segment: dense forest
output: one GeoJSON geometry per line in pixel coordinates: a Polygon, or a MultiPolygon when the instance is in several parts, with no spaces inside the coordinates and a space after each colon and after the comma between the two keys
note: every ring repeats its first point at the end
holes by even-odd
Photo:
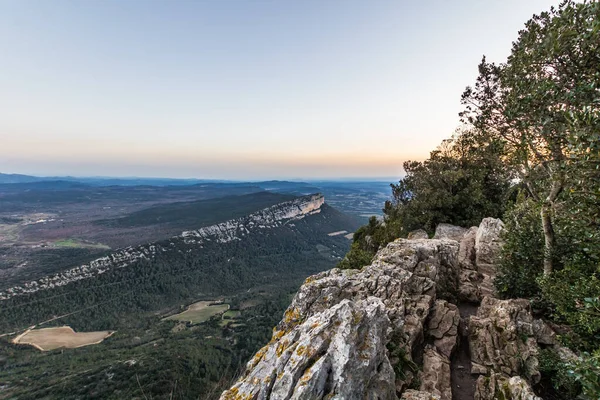
{"type": "Polygon", "coordinates": [[[68,325],[77,331],[116,330],[115,334],[101,344],[75,349],[40,352],[30,347],[10,344],[7,337],[0,338],[0,381],[4,387],[1,393],[9,398],[132,398],[215,398],[243,367],[250,356],[268,340],[272,328],[281,317],[293,293],[306,276],[333,267],[348,249],[350,241],[342,236],[327,236],[330,232],[356,229],[355,221],[325,204],[318,213],[279,227],[254,231],[242,239],[224,243],[208,241],[199,246],[179,238],[172,238],[162,243],[169,250],[122,268],[112,269],[94,278],[72,282],[67,285],[11,298],[3,302],[0,311],[1,333],[21,330],[44,321],[53,320],[39,327],[68,325]],[[221,299],[241,313],[234,324],[226,324],[219,316],[201,324],[181,324],[163,319],[195,301],[221,299]]]}
{"type": "Polygon", "coordinates": [[[506,222],[505,241],[499,274],[495,283],[498,294],[505,298],[529,298],[538,314],[563,327],[562,342],[580,355],[579,361],[564,362],[555,354],[548,353],[541,356],[542,384],[551,385],[562,399],[584,398],[596,400],[600,397],[600,63],[600,3],[565,1],[558,7],[534,16],[519,33],[506,63],[495,64],[484,57],[478,68],[479,75],[474,85],[466,88],[462,96],[463,112],[459,115],[463,124],[453,137],[445,141],[423,162],[407,161],[404,165],[407,177],[393,186],[393,200],[386,203],[383,220],[372,219],[355,233],[351,250],[339,266],[343,268],[357,268],[368,263],[379,248],[397,237],[405,237],[414,229],[424,229],[431,235],[438,223],[447,223],[469,227],[477,224],[485,217],[500,217],[506,222]]]}

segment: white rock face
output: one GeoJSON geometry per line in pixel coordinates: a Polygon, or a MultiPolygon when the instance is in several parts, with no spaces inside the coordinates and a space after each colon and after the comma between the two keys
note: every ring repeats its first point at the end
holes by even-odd
{"type": "Polygon", "coordinates": [[[488,376],[482,376],[478,378],[474,400],[494,400],[498,399],[515,400],[544,400],[535,395],[530,385],[522,378],[518,376],[509,377],[505,375],[497,373],[493,373],[488,376]]]}
{"type": "Polygon", "coordinates": [[[257,399],[310,399],[322,398],[326,395],[341,399],[395,399],[394,374],[385,350],[386,332],[390,322],[383,303],[379,298],[370,297],[356,302],[344,300],[329,309],[316,313],[289,332],[275,330],[272,342],[257,353],[248,365],[248,373],[234,386],[222,395],[222,399],[250,398],[257,399]]]}
{"type": "MultiPolygon", "coordinates": [[[[202,246],[203,242],[212,241],[219,243],[225,243],[238,240],[255,230],[268,229],[286,224],[320,212],[325,198],[319,194],[314,195],[305,196],[275,205],[246,216],[196,230],[184,232],[180,235],[173,237],[171,241],[182,240],[187,244],[202,246]]],[[[156,253],[168,251],[170,246],[164,246],[149,244],[117,250],[108,256],[96,259],[87,264],[80,266],[18,286],[12,287],[0,292],[0,301],[16,296],[66,285],[72,282],[97,276],[111,269],[126,267],[139,260],[152,258],[156,253]]]]}
{"type": "Polygon", "coordinates": [[[449,239],[457,241],[461,241],[464,235],[468,231],[465,228],[444,223],[440,223],[437,227],[433,238],[436,239],[449,239]]]}
{"type": "Polygon", "coordinates": [[[232,388],[221,395],[221,399],[397,399],[400,395],[403,400],[452,400],[451,357],[456,348],[459,331],[469,344],[472,361],[472,373],[481,374],[476,383],[474,399],[538,400],[529,384],[539,382],[538,359],[539,343],[556,347],[555,334],[544,322],[533,318],[528,300],[500,300],[484,296],[476,316],[461,319],[458,307],[446,300],[453,297],[465,300],[462,294],[467,293],[475,303],[481,300],[480,286],[486,283],[477,260],[492,268],[487,262],[495,259],[500,245],[501,221],[487,218],[481,226],[455,235],[455,239],[408,239],[398,239],[379,251],[371,264],[359,270],[330,270],[308,278],[302,286],[275,330],[271,341],[249,362],[245,373],[232,388]],[[414,357],[423,361],[420,365],[415,364],[414,357]],[[420,381],[419,390],[411,389],[420,381]]]}
{"type": "Polygon", "coordinates": [[[440,398],[440,400],[452,400],[451,381],[450,362],[448,358],[438,352],[436,348],[426,345],[423,356],[423,370],[420,377],[422,383],[421,384],[420,391],[430,393],[440,398]]]}
{"type": "Polygon", "coordinates": [[[463,269],[476,270],[476,249],[475,251],[476,238],[479,228],[477,227],[472,227],[466,231],[460,241],[460,246],[458,258],[459,264],[463,269]]]}
{"type": "Polygon", "coordinates": [[[476,316],[471,316],[469,322],[469,340],[472,363],[472,372],[479,373],[501,372],[509,376],[521,375],[536,384],[540,379],[537,356],[538,352],[537,341],[534,332],[534,320],[531,313],[530,301],[523,299],[500,300],[485,296],[476,316]]]}
{"type": "MultiPolygon", "coordinates": [[[[249,362],[245,373],[235,385],[221,396],[222,400],[240,398],[265,399],[394,399],[417,376],[409,367],[412,362],[412,350],[423,343],[427,319],[434,304],[438,288],[456,285],[458,242],[449,240],[409,240],[399,239],[380,251],[371,265],[359,271],[334,269],[308,278],[297,294],[274,332],[272,340],[249,362]],[[403,369],[402,379],[394,373],[394,368],[403,369]],[[391,340],[396,347],[390,351],[386,346],[391,340]]],[[[455,308],[440,302],[438,317],[434,323],[439,342],[448,352],[455,346],[444,338],[454,332],[456,341],[455,308]]],[[[443,395],[439,398],[448,399],[450,374],[447,356],[439,355],[443,365],[435,375],[422,377],[423,384],[440,388],[443,395]],[[431,380],[440,380],[442,387],[431,380]]]]}
{"type": "Polygon", "coordinates": [[[476,262],[478,265],[487,264],[495,264],[498,258],[499,252],[502,246],[501,234],[504,229],[504,224],[500,219],[490,218],[486,218],[482,220],[477,232],[475,240],[476,262]]]}

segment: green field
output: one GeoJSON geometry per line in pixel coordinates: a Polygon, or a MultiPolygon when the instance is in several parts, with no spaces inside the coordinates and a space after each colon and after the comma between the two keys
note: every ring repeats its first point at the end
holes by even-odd
{"type": "Polygon", "coordinates": [[[214,301],[202,301],[190,305],[187,310],[181,313],[167,317],[165,320],[173,320],[185,322],[189,322],[193,324],[203,323],[213,316],[229,311],[229,304],[220,303],[216,305],[214,301]]]}
{"type": "Polygon", "coordinates": [[[224,319],[236,319],[240,317],[241,316],[241,312],[237,310],[229,310],[225,312],[222,317],[224,319]]]}

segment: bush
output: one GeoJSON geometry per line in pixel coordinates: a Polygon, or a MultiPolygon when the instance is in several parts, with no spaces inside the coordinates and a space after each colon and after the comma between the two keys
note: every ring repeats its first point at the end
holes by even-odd
{"type": "Polygon", "coordinates": [[[539,215],[540,206],[531,200],[520,199],[506,214],[505,219],[504,245],[501,252],[501,260],[495,282],[497,293],[503,298],[530,298],[540,295],[540,289],[537,283],[537,278],[543,272],[544,242],[539,215]]]}
{"type": "Polygon", "coordinates": [[[581,359],[569,365],[569,369],[568,373],[578,382],[581,384],[584,398],[590,400],[596,400],[600,399],[600,350],[598,350],[593,354],[584,353],[581,358],[581,359]]]}
{"type": "Polygon", "coordinates": [[[571,366],[561,360],[557,353],[550,349],[543,349],[538,353],[539,371],[541,372],[543,381],[548,381],[557,392],[564,396],[565,399],[573,399],[582,392],[581,385],[572,373],[569,372],[571,366]]]}
{"type": "MultiPolygon", "coordinates": [[[[520,194],[515,204],[511,206],[505,215],[504,245],[501,252],[501,259],[495,283],[496,289],[501,298],[527,298],[540,300],[542,293],[539,280],[543,274],[544,252],[544,238],[540,218],[541,204],[520,194]]],[[[557,235],[557,242],[552,255],[553,263],[557,271],[562,270],[567,261],[575,258],[579,250],[578,245],[575,241],[568,216],[563,212],[555,215],[555,228],[557,235]]],[[[565,208],[565,204],[559,204],[558,208],[565,208]]]]}

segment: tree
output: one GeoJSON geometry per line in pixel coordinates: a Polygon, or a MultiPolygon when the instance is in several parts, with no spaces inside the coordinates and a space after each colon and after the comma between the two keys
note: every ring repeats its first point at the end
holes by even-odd
{"type": "Polygon", "coordinates": [[[367,265],[380,247],[399,237],[404,237],[411,231],[417,229],[425,229],[431,233],[440,222],[464,226],[478,225],[484,217],[499,217],[503,214],[508,196],[511,178],[509,170],[503,165],[503,144],[499,141],[483,134],[476,130],[461,130],[453,138],[443,141],[438,148],[430,153],[430,158],[422,162],[408,161],[403,165],[407,175],[397,184],[392,184],[393,200],[385,202],[383,220],[371,219],[368,224],[357,231],[350,251],[338,265],[341,268],[358,268],[367,265]]]}
{"type": "Polygon", "coordinates": [[[430,158],[422,162],[408,161],[403,164],[407,176],[397,184],[392,185],[393,193],[393,201],[386,204],[385,212],[386,220],[397,219],[401,221],[401,233],[405,234],[412,230],[422,228],[432,233],[440,222],[464,226],[478,225],[484,217],[499,217],[504,213],[510,182],[510,171],[503,165],[504,149],[503,143],[476,130],[461,130],[451,139],[446,140],[435,150],[430,153],[430,158]]]}
{"type": "Polygon", "coordinates": [[[511,163],[532,198],[541,203],[540,215],[544,236],[544,274],[549,275],[553,270],[553,256],[556,240],[553,219],[559,197],[568,184],[570,157],[569,137],[573,135],[570,116],[597,102],[598,95],[600,38],[600,5],[596,2],[586,2],[579,4],[566,0],[558,7],[534,16],[525,25],[513,45],[511,53],[506,63],[498,65],[486,61],[485,56],[479,67],[479,75],[474,88],[468,87],[461,98],[466,110],[460,115],[463,119],[484,132],[504,141],[511,163]]]}

